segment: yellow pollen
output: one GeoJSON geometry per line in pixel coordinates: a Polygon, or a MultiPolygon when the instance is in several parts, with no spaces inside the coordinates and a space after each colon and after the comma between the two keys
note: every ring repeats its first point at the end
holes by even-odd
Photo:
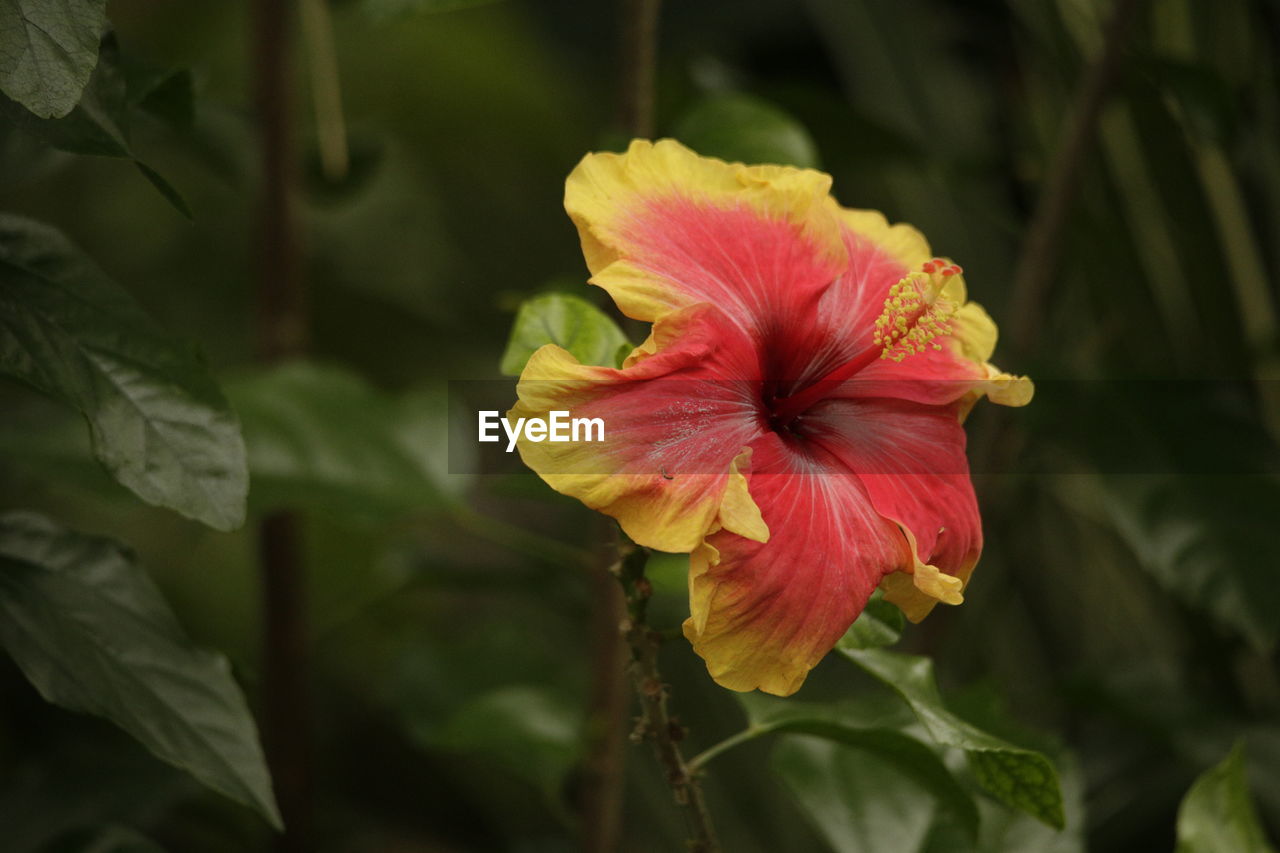
{"type": "Polygon", "coordinates": [[[934,259],[922,265],[921,270],[910,273],[891,287],[884,303],[884,310],[874,323],[873,342],[882,347],[881,357],[899,362],[910,355],[923,352],[927,349],[942,350],[942,345],[936,339],[950,334],[950,320],[959,307],[948,300],[939,298],[949,278],[961,272],[961,268],[942,259],[934,259]]]}

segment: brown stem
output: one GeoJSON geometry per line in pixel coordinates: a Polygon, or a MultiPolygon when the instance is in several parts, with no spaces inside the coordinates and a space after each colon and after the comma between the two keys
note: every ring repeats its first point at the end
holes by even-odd
{"type": "MultiPolygon", "coordinates": [[[[582,845],[586,853],[609,853],[617,849],[625,778],[625,727],[629,704],[625,674],[626,650],[619,628],[626,614],[623,599],[610,574],[617,558],[620,535],[610,520],[608,534],[602,537],[603,553],[591,581],[594,606],[591,633],[593,653],[591,692],[588,700],[582,807],[583,823],[582,845]]],[[[652,136],[657,23],[661,0],[622,0],[622,71],[619,97],[620,119],[625,132],[632,137],[652,136]]]]}
{"type": "Polygon", "coordinates": [[[653,588],[644,573],[648,552],[627,542],[619,546],[613,569],[621,584],[625,597],[627,618],[622,628],[631,656],[630,671],[642,712],[632,736],[635,741],[650,740],[677,802],[683,811],[689,827],[689,849],[698,853],[716,853],[720,848],[697,774],[691,771],[679,746],[687,731],[670,715],[668,708],[668,686],[663,682],[658,665],[658,653],[662,637],[647,626],[647,607],[653,588]]]}
{"type": "Polygon", "coordinates": [[[1125,48],[1144,0],[1116,0],[1112,16],[1106,28],[1102,53],[1081,82],[1071,116],[1064,126],[1059,147],[1050,167],[1030,222],[1015,273],[1010,312],[1012,344],[1017,355],[1027,355],[1038,334],[1060,252],[1066,222],[1079,188],[1081,170],[1094,141],[1101,110],[1118,77],[1125,48]]]}
{"type": "MultiPolygon", "coordinates": [[[[293,189],[297,168],[292,132],[290,60],[292,4],[286,0],[255,0],[253,28],[255,103],[260,136],[261,192],[257,241],[258,263],[258,349],[261,360],[270,364],[300,355],[306,347],[306,315],[297,225],[293,207],[293,189]]],[[[286,832],[278,839],[277,848],[284,853],[301,853],[312,848],[311,819],[312,790],[309,745],[309,712],[305,591],[298,517],[283,511],[263,518],[258,532],[263,612],[263,739],[286,832]]]]}
{"type": "Polygon", "coordinates": [[[591,595],[594,605],[591,633],[594,653],[592,664],[593,675],[586,722],[586,757],[583,777],[583,849],[589,853],[610,853],[617,850],[625,772],[625,723],[630,705],[626,675],[626,651],[620,628],[625,617],[624,600],[610,570],[616,558],[617,531],[610,519],[603,519],[613,530],[603,538],[601,558],[591,570],[591,595]]]}
{"type": "Polygon", "coordinates": [[[623,0],[622,55],[622,74],[620,95],[621,123],[624,131],[632,137],[647,138],[652,136],[654,128],[654,82],[655,78],[657,26],[661,0],[623,0]]]}
{"type": "Polygon", "coordinates": [[[264,619],[263,654],[263,740],[272,775],[275,794],[287,830],[277,839],[276,848],[283,853],[300,853],[311,850],[311,783],[307,657],[308,651],[299,526],[295,513],[280,512],[265,516],[259,527],[259,551],[264,619]]]}

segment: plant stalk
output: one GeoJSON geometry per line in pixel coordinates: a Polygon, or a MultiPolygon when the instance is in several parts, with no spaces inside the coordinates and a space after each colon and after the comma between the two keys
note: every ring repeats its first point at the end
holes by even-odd
{"type": "Polygon", "coordinates": [[[633,138],[650,138],[654,132],[654,93],[655,89],[657,29],[661,0],[623,0],[622,55],[623,62],[619,103],[621,127],[633,138]]]}
{"type": "Polygon", "coordinates": [[[1096,131],[1102,108],[1119,76],[1124,51],[1143,5],[1143,0],[1115,0],[1112,16],[1105,29],[1103,51],[1082,78],[1070,117],[1064,125],[1056,154],[1050,164],[1043,188],[1035,206],[1016,268],[1010,310],[1010,336],[1016,356],[1027,356],[1041,331],[1043,317],[1056,271],[1068,218],[1079,189],[1081,171],[1096,139],[1096,131]]]}
{"type": "Polygon", "coordinates": [[[642,713],[632,734],[633,741],[649,740],[664,771],[676,802],[683,809],[690,832],[689,849],[697,853],[717,853],[720,849],[698,776],[685,760],[680,744],[687,732],[670,714],[668,708],[669,691],[661,676],[658,663],[661,635],[651,630],[647,624],[647,608],[652,592],[652,586],[644,574],[648,551],[626,542],[619,546],[612,570],[616,574],[624,592],[627,617],[621,628],[632,658],[629,668],[642,713]]]}
{"type": "MultiPolygon", "coordinates": [[[[590,853],[611,853],[617,849],[625,781],[625,728],[629,705],[625,675],[626,649],[619,628],[626,614],[623,598],[610,575],[619,551],[620,534],[609,520],[609,531],[600,539],[604,544],[598,566],[593,569],[591,585],[594,608],[590,635],[593,651],[591,691],[588,702],[583,806],[583,849],[590,853]]],[[[653,128],[657,25],[661,0],[621,0],[621,75],[619,93],[619,118],[624,131],[633,138],[652,137],[653,128]]]]}
{"type": "MultiPolygon", "coordinates": [[[[255,0],[253,12],[253,46],[255,105],[258,124],[261,173],[260,207],[257,225],[257,343],[260,360],[270,365],[304,353],[307,342],[305,295],[293,193],[297,167],[292,129],[291,42],[293,5],[287,0],[255,0]]],[[[263,739],[276,795],[287,830],[275,842],[280,853],[301,853],[312,849],[312,771],[310,762],[308,644],[304,574],[298,517],[291,512],[276,512],[261,520],[258,533],[263,615],[263,739]]]]}

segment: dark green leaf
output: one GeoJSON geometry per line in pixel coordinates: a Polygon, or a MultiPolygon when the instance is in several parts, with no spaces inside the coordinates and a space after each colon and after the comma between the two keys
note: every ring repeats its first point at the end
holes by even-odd
{"type": "Polygon", "coordinates": [[[243,523],[248,476],[238,422],[198,355],[160,333],[125,292],[110,281],[60,233],[44,225],[15,216],[0,215],[0,373],[15,377],[77,408],[88,420],[96,456],[120,482],[150,503],[166,506],[218,529],[233,529],[243,523]]]}
{"type": "Polygon", "coordinates": [[[817,169],[819,160],[815,144],[807,130],[794,118],[774,105],[752,96],[733,94],[709,96],[686,114],[676,125],[674,136],[701,154],[749,164],[772,163],[817,169]]]}
{"type": "Polygon", "coordinates": [[[942,814],[935,823],[928,844],[920,853],[1085,853],[1086,848],[1082,834],[1085,822],[1080,774],[1073,761],[1064,756],[1061,775],[1067,826],[1062,831],[1049,826],[1026,813],[1006,808],[992,799],[979,799],[980,833],[976,841],[965,834],[962,828],[942,814]]]}
{"type": "Polygon", "coordinates": [[[565,777],[580,753],[580,715],[575,707],[544,686],[517,685],[501,688],[480,696],[460,706],[443,725],[426,725],[415,727],[415,735],[427,745],[438,748],[485,755],[536,786],[550,798],[558,797],[565,777]]]}
{"type": "Polygon", "coordinates": [[[66,835],[70,828],[96,827],[119,822],[131,825],[146,825],[155,814],[164,812],[199,793],[199,785],[190,775],[153,757],[123,732],[103,732],[98,726],[56,726],[59,736],[37,751],[24,757],[12,755],[7,759],[0,783],[0,827],[4,828],[4,853],[48,853],[52,842],[66,835]]]}
{"type": "Polygon", "coordinates": [[[1280,483],[1270,476],[1107,476],[1100,481],[1107,518],[1131,548],[1141,566],[1167,591],[1188,605],[1211,616],[1219,626],[1243,636],[1258,650],[1272,649],[1280,637],[1280,587],[1274,581],[1274,570],[1280,551],[1272,537],[1259,534],[1273,522],[1275,506],[1280,505],[1280,483]]]}
{"type": "Polygon", "coordinates": [[[194,84],[193,75],[189,70],[146,66],[134,62],[127,65],[125,71],[127,83],[127,100],[130,107],[140,109],[178,129],[189,129],[195,122],[194,84]]]}
{"type": "MultiPolygon", "coordinates": [[[[101,58],[79,101],[70,113],[56,118],[37,118],[13,104],[0,104],[0,118],[7,119],[53,148],[70,153],[133,160],[143,174],[178,211],[191,218],[189,209],[179,193],[153,170],[137,159],[130,142],[130,110],[135,104],[119,59],[114,37],[109,35],[102,40],[101,58]]],[[[167,77],[158,81],[138,81],[137,104],[146,105],[154,104],[161,109],[181,109],[163,99],[177,100],[181,95],[165,89],[167,77]]],[[[169,82],[167,86],[180,88],[181,84],[169,82]]]]}
{"type": "Polygon", "coordinates": [[[108,36],[102,40],[101,59],[73,110],[57,118],[37,118],[8,104],[4,111],[5,116],[54,148],[71,153],[131,159],[125,78],[119,67],[114,37],[108,36]]]}
{"type": "Polygon", "coordinates": [[[500,367],[504,374],[518,376],[534,351],[547,344],[556,344],[567,350],[584,364],[614,366],[616,355],[628,344],[625,335],[609,317],[589,302],[573,295],[558,293],[546,293],[526,300],[518,311],[500,367]]]}
{"type": "Polygon", "coordinates": [[[892,760],[872,752],[815,739],[795,738],[780,742],[774,752],[774,766],[833,849],[839,853],[918,853],[935,819],[936,802],[892,760]]]}
{"type": "Polygon", "coordinates": [[[443,401],[412,396],[398,400],[376,390],[356,375],[342,369],[296,362],[229,382],[226,389],[243,421],[253,487],[251,498],[254,508],[306,507],[371,517],[392,515],[440,503],[437,480],[443,472],[442,455],[448,443],[443,401]]]}
{"type": "Polygon", "coordinates": [[[860,755],[874,756],[893,767],[900,774],[913,782],[922,798],[935,801],[962,826],[970,838],[977,836],[978,814],[973,799],[957,781],[931,748],[899,730],[902,720],[893,718],[892,711],[853,703],[831,704],[802,703],[754,694],[744,694],[738,697],[748,714],[749,726],[741,740],[751,739],[774,732],[810,735],[855,748],[860,755]]]}
{"type": "Polygon", "coordinates": [[[1020,809],[1057,828],[1064,826],[1063,804],[1056,771],[1049,759],[1039,752],[1016,747],[975,727],[951,713],[944,706],[934,678],[932,661],[927,658],[900,654],[877,649],[859,650],[841,646],[839,652],[894,689],[905,699],[929,733],[939,744],[965,750],[975,777],[981,786],[1006,805],[1020,809]]]}
{"type": "Polygon", "coordinates": [[[141,161],[134,162],[143,175],[170,204],[189,220],[194,220],[192,212],[181,194],[161,175],[141,161]]]}
{"type": "Polygon", "coordinates": [[[106,21],[106,0],[0,0],[0,90],[39,117],[48,118],[64,116],[75,106],[98,60],[99,40],[106,21]]]}
{"type": "Polygon", "coordinates": [[[857,649],[879,648],[895,644],[900,638],[905,625],[905,618],[899,608],[885,601],[881,590],[876,590],[864,609],[838,644],[840,648],[857,649]]]}
{"type": "Polygon", "coordinates": [[[280,823],[253,720],[224,657],[194,647],[186,637],[160,593],[119,542],[72,532],[36,515],[13,513],[0,516],[0,641],[45,699],[68,709],[103,716],[133,735],[158,757],[185,770],[209,787],[258,810],[276,826],[280,823]]]}
{"type": "Polygon", "coordinates": [[[1266,840],[1254,810],[1246,781],[1243,744],[1238,743],[1224,760],[1201,775],[1186,794],[1179,810],[1177,822],[1177,853],[1273,853],[1274,849],[1266,840]]]}

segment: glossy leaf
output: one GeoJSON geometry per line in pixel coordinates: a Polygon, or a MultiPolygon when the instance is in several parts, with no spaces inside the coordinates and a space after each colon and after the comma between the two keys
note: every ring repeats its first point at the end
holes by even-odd
{"type": "Polygon", "coordinates": [[[958,748],[967,754],[974,776],[982,787],[1006,805],[1020,809],[1057,828],[1064,826],[1063,804],[1056,770],[1047,757],[1038,752],[1017,747],[975,727],[948,711],[943,703],[936,684],[931,659],[874,649],[860,650],[842,647],[839,652],[898,692],[907,702],[931,736],[941,745],[958,748]]]}
{"type": "Polygon", "coordinates": [[[88,419],[95,455],[117,479],[145,501],[172,509],[223,531],[238,527],[243,521],[248,484],[244,450],[238,422],[197,354],[158,331],[135,303],[55,229],[20,217],[0,215],[0,373],[20,380],[78,409],[88,419]]]}
{"type": "Polygon", "coordinates": [[[436,483],[441,467],[439,458],[448,444],[440,400],[419,404],[413,396],[398,400],[373,388],[355,374],[339,368],[295,362],[227,382],[227,392],[243,422],[253,486],[250,500],[256,509],[287,507],[317,508],[369,517],[385,516],[437,504],[440,498],[436,483]]]}
{"type": "Polygon", "coordinates": [[[980,832],[976,840],[966,835],[961,827],[944,815],[939,816],[921,853],[1085,853],[1084,826],[1083,781],[1077,768],[1069,756],[1064,756],[1061,768],[1061,780],[1066,818],[1066,827],[1060,830],[1050,826],[1023,812],[1006,808],[993,800],[983,798],[979,800],[980,832]]]}
{"type": "Polygon", "coordinates": [[[35,514],[9,513],[0,518],[0,642],[46,700],[69,709],[104,717],[123,728],[160,758],[183,769],[208,786],[255,809],[275,825],[280,823],[253,718],[223,656],[193,647],[158,590],[124,547],[115,541],[73,532],[35,514]]]}
{"type": "Polygon", "coordinates": [[[836,853],[917,853],[927,837],[937,809],[935,801],[893,761],[873,752],[811,738],[795,738],[779,743],[774,754],[774,767],[836,853]]]}
{"type": "Polygon", "coordinates": [[[1226,850],[1235,853],[1274,853],[1274,849],[1265,838],[1249,794],[1245,770],[1243,745],[1238,743],[1223,761],[1200,776],[1187,793],[1178,812],[1177,827],[1177,853],[1219,853],[1226,850]]]}
{"type": "Polygon", "coordinates": [[[682,117],[674,129],[674,136],[699,153],[733,162],[755,163],[772,163],[817,169],[819,160],[815,143],[805,127],[781,109],[760,98],[739,94],[709,96],[682,117]]]}
{"type": "Polygon", "coordinates": [[[773,733],[788,733],[814,736],[855,749],[862,755],[874,756],[911,780],[924,798],[936,801],[972,837],[977,834],[978,812],[972,797],[957,781],[932,749],[899,729],[904,720],[893,718],[892,712],[855,703],[825,704],[802,703],[754,694],[744,694],[738,697],[748,715],[749,727],[733,740],[740,742],[773,733]]]}
{"type": "Polygon", "coordinates": [[[592,304],[576,296],[559,293],[547,293],[525,300],[518,312],[499,368],[506,375],[518,375],[534,351],[547,344],[555,344],[567,350],[585,364],[615,366],[619,352],[628,345],[627,339],[614,321],[592,304]]]}
{"type": "Polygon", "coordinates": [[[39,117],[48,118],[64,116],[75,106],[98,60],[99,38],[106,23],[105,0],[0,0],[0,91],[39,117]]]}

